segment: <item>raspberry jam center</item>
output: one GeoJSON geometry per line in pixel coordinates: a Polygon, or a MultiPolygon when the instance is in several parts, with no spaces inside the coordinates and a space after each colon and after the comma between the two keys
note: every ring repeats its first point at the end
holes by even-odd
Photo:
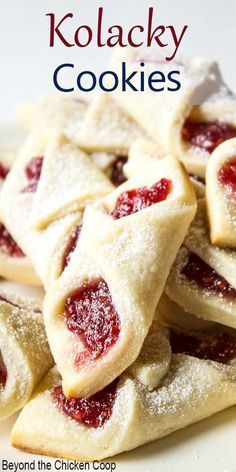
{"type": "Polygon", "coordinates": [[[67,299],[65,307],[66,317],[66,323],[69,330],[79,335],[84,345],[84,352],[78,355],[76,360],[77,364],[83,364],[92,359],[97,359],[107,352],[117,340],[120,332],[120,321],[112,300],[108,286],[103,279],[89,281],[82,287],[74,291],[67,299]]]}
{"type": "Polygon", "coordinates": [[[0,162],[0,180],[4,180],[9,172],[9,169],[7,168],[0,162]]]}
{"type": "Polygon", "coordinates": [[[12,237],[3,224],[0,224],[0,250],[6,255],[10,257],[15,257],[20,258],[25,257],[25,255],[17,244],[12,237]]]}
{"type": "Polygon", "coordinates": [[[120,194],[118,198],[114,209],[111,214],[114,219],[119,219],[125,216],[131,215],[139,211],[165,200],[171,192],[172,184],[170,180],[164,178],[159,181],[150,187],[143,187],[136,189],[127,191],[120,194]]]}
{"type": "Polygon", "coordinates": [[[39,180],[41,175],[43,163],[43,157],[33,157],[27,165],[25,169],[25,174],[27,178],[28,182],[27,186],[20,192],[24,193],[32,193],[36,192],[38,185],[39,180]]]}
{"type": "Polygon", "coordinates": [[[7,379],[7,372],[6,367],[3,361],[1,351],[0,352],[0,390],[1,388],[1,387],[5,387],[5,386],[7,379]]]}
{"type": "Polygon", "coordinates": [[[67,267],[70,261],[72,255],[77,245],[80,235],[82,227],[81,223],[80,225],[77,225],[77,226],[73,232],[67,246],[63,257],[62,266],[62,271],[67,267]]]}
{"type": "Polygon", "coordinates": [[[222,297],[226,297],[232,299],[236,299],[236,289],[231,285],[221,276],[212,268],[207,264],[199,257],[195,253],[190,253],[186,265],[182,269],[181,273],[191,282],[195,282],[199,286],[205,290],[212,293],[221,295],[222,297]]]}
{"type": "Polygon", "coordinates": [[[216,334],[193,334],[177,332],[172,330],[170,334],[170,340],[172,351],[175,354],[181,353],[196,357],[200,359],[216,361],[223,364],[227,364],[236,357],[236,337],[224,332],[216,334]]]}
{"type": "Polygon", "coordinates": [[[62,387],[60,386],[55,387],[52,392],[52,398],[59,408],[64,413],[75,420],[84,424],[87,426],[94,428],[102,427],[109,419],[112,413],[113,407],[115,402],[117,389],[118,379],[109,384],[106,388],[89,398],[73,398],[69,399],[63,394],[62,387]]]}
{"type": "Polygon", "coordinates": [[[236,157],[233,157],[227,161],[220,170],[218,176],[219,181],[229,192],[236,200],[236,157]]]}
{"type": "Polygon", "coordinates": [[[128,159],[128,156],[118,155],[112,164],[110,176],[110,179],[115,186],[118,186],[125,182],[127,179],[125,175],[124,176],[123,168],[126,163],[128,159]]]}
{"type": "Polygon", "coordinates": [[[213,122],[193,122],[189,120],[186,120],[182,129],[182,136],[183,140],[189,143],[193,146],[204,150],[209,153],[212,153],[220,144],[226,140],[236,137],[236,128],[228,124],[217,121],[213,122]]]}

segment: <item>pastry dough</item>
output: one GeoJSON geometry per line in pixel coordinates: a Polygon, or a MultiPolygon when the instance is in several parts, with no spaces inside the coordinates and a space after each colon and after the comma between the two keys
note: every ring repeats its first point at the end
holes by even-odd
{"type": "MultiPolygon", "coordinates": [[[[146,156],[151,157],[155,159],[161,159],[164,157],[160,148],[157,144],[149,140],[138,140],[130,146],[129,155],[128,163],[124,165],[124,173],[128,178],[137,173],[142,171],[142,168],[145,169],[146,163],[146,156]]],[[[197,175],[189,174],[190,179],[194,187],[197,198],[203,198],[205,195],[205,180],[197,175]]]]}
{"type": "Polygon", "coordinates": [[[124,179],[122,172],[122,165],[127,159],[126,153],[127,143],[131,144],[130,131],[133,139],[143,134],[136,123],[122,112],[114,103],[114,106],[106,94],[102,95],[89,106],[88,100],[83,96],[73,94],[69,96],[53,93],[44,94],[37,102],[22,105],[19,109],[17,115],[19,123],[25,128],[31,132],[40,134],[40,138],[46,146],[53,136],[63,133],[69,140],[80,144],[79,137],[81,133],[81,147],[90,153],[90,156],[95,165],[107,175],[115,185],[123,183],[124,179]],[[108,122],[109,129],[106,128],[107,135],[99,129],[104,119],[108,122]],[[79,133],[82,126],[84,132],[79,133]],[[107,152],[107,149],[112,149],[112,152],[107,152]],[[113,144],[108,146],[108,141],[113,144]],[[114,123],[114,116],[117,117],[114,123]]]}
{"type": "Polygon", "coordinates": [[[210,235],[212,243],[219,246],[228,247],[236,249],[236,212],[235,189],[236,161],[236,139],[232,139],[227,141],[219,146],[213,153],[210,158],[207,167],[206,177],[207,179],[207,189],[206,193],[208,213],[210,226],[210,235]]]}
{"type": "Polygon", "coordinates": [[[201,199],[205,197],[206,186],[205,183],[205,178],[199,176],[195,174],[191,174],[190,172],[189,176],[192,183],[193,184],[197,199],[201,199]]]}
{"type": "MultiPolygon", "coordinates": [[[[139,73],[144,70],[140,65],[141,61],[145,63],[145,72],[147,76],[157,69],[166,75],[172,70],[180,71],[181,88],[173,93],[167,90],[156,92],[147,91],[146,93],[131,90],[123,91],[119,88],[115,91],[114,95],[123,109],[141,124],[152,139],[156,141],[165,154],[175,155],[183,161],[190,173],[203,177],[210,152],[204,149],[203,142],[196,147],[191,145],[184,137],[184,132],[189,132],[185,125],[187,120],[207,123],[210,121],[214,123],[219,121],[225,125],[230,125],[229,129],[221,131],[228,137],[236,136],[236,99],[227,89],[223,83],[217,64],[200,58],[189,59],[185,58],[178,62],[171,61],[171,65],[164,61],[158,61],[154,55],[147,50],[139,52],[126,48],[117,51],[111,65],[117,74],[121,73],[121,62],[126,62],[127,76],[135,70],[139,72],[132,80],[133,85],[139,87],[139,73]]],[[[205,145],[209,136],[209,132],[205,138],[205,145]]]]}
{"type": "Polygon", "coordinates": [[[49,142],[46,151],[41,176],[33,204],[31,221],[32,225],[35,229],[43,229],[48,226],[51,222],[71,213],[78,211],[83,211],[86,205],[105,195],[109,192],[113,190],[113,186],[103,174],[96,167],[88,156],[77,147],[66,140],[62,134],[49,142]]]}
{"type": "MultiPolygon", "coordinates": [[[[34,285],[41,285],[41,281],[35,272],[28,257],[24,256],[21,250],[14,241],[0,220],[0,276],[11,280],[34,285]]],[[[0,154],[0,191],[14,161],[16,156],[16,150],[2,150],[0,154]]]]}
{"type": "MultiPolygon", "coordinates": [[[[196,209],[194,193],[186,173],[177,159],[170,157],[159,161],[147,158],[145,172],[139,173],[106,197],[95,204],[87,207],[84,214],[80,243],[75,250],[69,265],[58,281],[51,286],[46,296],[44,306],[45,323],[51,349],[63,379],[63,390],[69,396],[89,396],[105,387],[137,358],[152,321],[166,279],[177,252],[185,236],[196,209]],[[131,190],[131,195],[140,189],[142,193],[166,179],[171,181],[171,191],[165,200],[115,220],[112,216],[119,201],[131,190]],[[83,311],[87,304],[92,307],[81,336],[67,325],[71,323],[69,303],[73,303],[76,311],[77,297],[82,297],[83,311]],[[108,337],[111,344],[108,349],[100,347],[103,330],[108,332],[108,337]],[[106,318],[106,308],[111,314],[111,323],[106,318]],[[100,291],[106,307],[100,306],[100,291]],[[90,338],[90,332],[94,333],[94,345],[90,338]],[[89,301],[90,296],[95,298],[94,304],[89,301]],[[100,322],[96,322],[99,311],[100,322]],[[113,339],[113,329],[117,331],[113,339]]],[[[83,313],[77,322],[82,324],[83,313]]]]}
{"type": "Polygon", "coordinates": [[[235,251],[215,247],[210,243],[207,222],[205,206],[204,201],[200,201],[196,217],[190,228],[189,232],[179,253],[173,266],[165,288],[165,292],[170,298],[187,311],[199,317],[204,319],[221,323],[236,328],[236,257],[235,251]],[[207,270],[208,274],[203,274],[203,284],[195,282],[193,273],[198,274],[201,278],[201,270],[207,270]],[[186,276],[186,265],[191,258],[191,254],[195,254],[194,260],[190,264],[189,268],[190,274],[190,281],[186,276]],[[195,264],[201,266],[194,271],[195,264]],[[202,268],[202,261],[208,265],[202,268]]]}
{"type": "Polygon", "coordinates": [[[129,158],[127,162],[124,167],[124,172],[128,179],[137,173],[141,173],[144,169],[145,172],[146,162],[146,158],[150,159],[151,158],[155,160],[157,159],[160,160],[164,157],[166,157],[156,143],[150,140],[142,140],[140,139],[133,143],[130,148],[129,153],[129,158]]]}
{"type": "Polygon", "coordinates": [[[122,184],[126,180],[123,171],[123,165],[127,162],[129,149],[133,142],[147,136],[145,132],[130,116],[123,112],[120,108],[112,99],[108,93],[100,93],[94,100],[89,107],[82,125],[78,133],[76,141],[85,151],[89,153],[92,160],[111,180],[115,186],[122,184]]]}
{"type": "MultiPolygon", "coordinates": [[[[200,105],[193,108],[188,120],[192,124],[198,126],[202,124],[212,125],[212,129],[206,130],[204,135],[204,128],[203,131],[203,136],[206,143],[212,145],[212,149],[217,149],[218,143],[220,144],[225,141],[236,136],[236,97],[230,92],[222,81],[219,69],[216,68],[215,73],[216,81],[219,85],[219,90],[200,105]]],[[[189,168],[191,173],[195,174],[204,178],[209,158],[211,155],[212,151],[204,151],[197,147],[193,146],[189,149],[188,156],[186,153],[186,161],[184,154],[183,157],[184,161],[189,168]],[[199,162],[196,166],[196,159],[197,161],[199,155],[199,162]]],[[[199,131],[200,139],[202,139],[199,131]]]]}
{"type": "Polygon", "coordinates": [[[53,360],[50,352],[45,333],[41,308],[38,302],[9,294],[1,291],[0,296],[0,351],[1,355],[0,362],[0,369],[5,369],[5,382],[0,387],[0,419],[6,418],[24,406],[27,402],[35,388],[49,369],[53,366],[53,360]]]}
{"type": "MultiPolygon", "coordinates": [[[[13,428],[11,437],[13,446],[28,452],[75,460],[96,460],[103,459],[134,448],[148,442],[165,436],[177,430],[210,416],[223,409],[235,404],[236,392],[235,365],[232,361],[227,364],[220,363],[219,359],[228,347],[232,347],[235,357],[235,339],[221,334],[220,341],[230,339],[229,346],[216,345],[222,349],[218,353],[218,362],[207,359],[208,352],[214,356],[215,338],[209,332],[207,338],[200,338],[200,357],[204,355],[201,340],[207,339],[208,343],[206,354],[207,360],[199,359],[194,354],[186,355],[183,351],[185,347],[177,344],[183,335],[188,341],[188,333],[176,333],[174,339],[174,351],[180,353],[172,354],[169,371],[159,381],[153,390],[149,390],[135,374],[135,363],[132,373],[126,371],[120,376],[119,380],[92,399],[84,400],[65,400],[60,387],[60,377],[55,368],[51,370],[37,390],[34,396],[21,413],[13,428]],[[45,418],[47,418],[47,426],[45,429],[45,418]],[[209,348],[210,341],[213,352],[209,348]]],[[[149,336],[140,355],[148,358],[152,342],[149,336]]],[[[169,349],[162,352],[165,363],[169,363],[169,349]]]]}
{"type": "Polygon", "coordinates": [[[179,305],[172,300],[164,293],[163,293],[158,304],[156,315],[160,319],[163,324],[176,329],[181,329],[191,331],[202,331],[214,326],[214,323],[197,317],[191,313],[190,313],[185,310],[179,305]]]}
{"type": "Polygon", "coordinates": [[[192,266],[191,256],[193,253],[185,247],[182,247],[177,257],[174,265],[172,269],[165,288],[165,293],[173,300],[187,311],[194,314],[199,317],[208,320],[217,322],[236,328],[236,302],[234,298],[227,297],[204,289],[196,283],[188,280],[183,273],[184,268],[190,259],[192,266]]]}
{"type": "Polygon", "coordinates": [[[123,169],[129,157],[125,153],[116,151],[112,153],[108,152],[97,151],[99,152],[94,152],[89,155],[95,165],[107,176],[114,186],[118,186],[125,182],[127,179],[124,173],[123,169]]]}
{"type": "Polygon", "coordinates": [[[84,95],[53,93],[48,93],[43,95],[35,102],[24,104],[19,107],[17,111],[17,119],[20,125],[22,125],[28,132],[38,132],[46,144],[53,134],[64,133],[69,139],[73,141],[77,135],[84,118],[89,103],[84,95]]]}
{"type": "Polygon", "coordinates": [[[160,382],[168,372],[171,360],[171,349],[169,341],[169,332],[156,320],[154,320],[148,333],[147,337],[146,337],[139,355],[135,362],[125,371],[130,376],[135,378],[151,392],[160,382]]]}
{"type": "MultiPolygon", "coordinates": [[[[2,192],[0,209],[4,223],[23,250],[30,257],[37,272],[45,287],[49,286],[52,281],[59,277],[63,269],[63,259],[75,231],[82,223],[83,202],[90,201],[109,192],[113,187],[104,174],[95,167],[90,158],[73,145],[68,143],[63,136],[54,137],[49,145],[49,154],[39,134],[31,134],[19,154],[16,162],[7,178],[2,192]],[[43,169],[45,164],[47,174],[45,177],[46,181],[46,195],[42,200],[46,213],[47,224],[45,229],[36,230],[31,228],[31,219],[35,219],[34,201],[38,192],[22,192],[29,184],[26,179],[25,170],[27,166],[32,160],[32,156],[44,156],[43,169]],[[48,209],[52,211],[52,220],[48,220],[48,209]],[[50,170],[51,155],[55,159],[52,163],[52,170],[50,170]],[[56,156],[50,152],[52,148],[57,152],[56,156]],[[75,198],[74,202],[70,199],[71,195],[75,198]],[[83,200],[83,196],[87,196],[87,200],[83,200]],[[61,177],[57,178],[60,170],[61,177]],[[84,185],[85,175],[87,180],[84,185]],[[70,187],[71,193],[67,192],[70,187]],[[75,164],[73,169],[72,162],[75,164]],[[50,190],[48,185],[50,182],[50,190]]],[[[44,186],[44,178],[42,174],[43,182],[44,186]]]]}
{"type": "Polygon", "coordinates": [[[31,161],[32,156],[39,156],[44,154],[45,147],[41,140],[39,135],[32,134],[25,143],[6,181],[2,192],[0,209],[5,226],[9,229],[14,238],[18,243],[26,254],[31,256],[34,265],[40,278],[46,287],[55,278],[59,276],[62,270],[62,257],[68,243],[68,239],[77,224],[81,223],[82,217],[81,213],[76,213],[54,223],[45,232],[37,232],[31,229],[30,224],[30,219],[35,193],[23,193],[22,191],[28,183],[25,177],[25,170],[27,163],[31,161]]]}
{"type": "Polygon", "coordinates": [[[32,285],[40,286],[42,284],[41,281],[35,272],[32,264],[29,259],[21,250],[12,238],[2,223],[0,223],[0,276],[7,279],[32,285]]]}
{"type": "Polygon", "coordinates": [[[102,93],[96,97],[89,107],[82,125],[76,138],[76,142],[87,152],[102,151],[127,153],[132,143],[138,139],[147,137],[145,131],[128,115],[122,111],[119,107],[112,99],[108,93],[102,93]]]}

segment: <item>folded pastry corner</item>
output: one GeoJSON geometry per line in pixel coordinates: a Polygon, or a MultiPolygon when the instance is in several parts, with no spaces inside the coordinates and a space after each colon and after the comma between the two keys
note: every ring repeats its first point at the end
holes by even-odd
{"type": "MultiPolygon", "coordinates": [[[[129,178],[133,175],[145,168],[146,164],[146,157],[156,159],[161,159],[164,157],[159,145],[153,141],[149,140],[143,140],[139,139],[132,144],[129,151],[129,155],[128,162],[124,166],[124,174],[129,178]]],[[[205,179],[195,174],[189,173],[189,177],[194,188],[197,199],[205,197],[205,179]]]]}
{"type": "Polygon", "coordinates": [[[17,120],[19,124],[29,132],[36,132],[40,134],[42,142],[46,143],[53,134],[63,133],[72,141],[74,141],[84,119],[89,103],[85,96],[81,96],[80,94],[61,94],[49,92],[43,95],[36,102],[22,104],[17,110],[17,120]]]}
{"type": "Polygon", "coordinates": [[[218,146],[209,159],[206,174],[206,197],[210,230],[211,241],[214,245],[236,249],[236,202],[235,198],[236,194],[236,137],[225,142],[218,146]]]}
{"type": "MultiPolygon", "coordinates": [[[[171,65],[181,74],[181,88],[173,94],[166,89],[158,93],[149,90],[145,93],[131,90],[122,91],[121,87],[114,92],[115,96],[121,107],[141,125],[162,150],[163,154],[173,154],[183,161],[190,173],[204,179],[208,159],[213,150],[222,142],[236,136],[236,99],[223,82],[219,68],[217,64],[199,57],[193,58],[182,57],[179,61],[172,61],[171,65]]],[[[145,71],[148,76],[155,71],[160,71],[166,78],[170,70],[170,63],[162,61],[147,49],[135,51],[130,47],[116,51],[112,63],[113,68],[120,77],[121,71],[121,62],[126,61],[127,74],[132,74],[134,68],[139,72],[144,71],[140,63],[145,63],[145,71]]],[[[133,85],[139,90],[139,73],[132,80],[133,85]]]]}
{"type": "Polygon", "coordinates": [[[92,203],[96,198],[101,197],[113,190],[113,186],[106,176],[97,168],[89,157],[74,144],[68,141],[64,135],[60,134],[51,139],[47,146],[40,177],[32,208],[31,224],[34,229],[45,229],[51,222],[63,217],[69,213],[73,213],[83,210],[87,204],[92,203]]]}
{"type": "Polygon", "coordinates": [[[132,143],[139,139],[147,137],[146,132],[128,115],[127,115],[111,97],[109,93],[100,93],[90,105],[85,116],[85,118],[76,138],[78,145],[87,152],[99,151],[118,152],[125,152],[127,153],[132,143]]]}
{"type": "Polygon", "coordinates": [[[146,159],[150,160],[151,158],[156,159],[161,159],[164,157],[166,157],[158,146],[156,142],[146,139],[139,139],[132,144],[129,151],[129,157],[127,162],[124,167],[124,172],[128,179],[132,177],[132,176],[145,170],[146,164],[146,159]]]}
{"type": "MultiPolygon", "coordinates": [[[[34,285],[41,285],[41,281],[35,272],[29,259],[24,253],[0,220],[0,276],[11,280],[34,285]]],[[[15,149],[10,150],[5,150],[0,152],[0,193],[5,181],[16,158],[17,153],[15,149]]]]}
{"type": "Polygon", "coordinates": [[[134,362],[140,351],[155,314],[156,307],[172,264],[196,211],[196,202],[194,192],[184,169],[177,159],[169,157],[160,161],[147,159],[145,172],[137,174],[106,197],[87,207],[84,214],[80,239],[69,264],[59,279],[49,289],[44,300],[44,314],[47,333],[50,345],[63,381],[63,390],[67,396],[90,396],[103,388],[134,362]]]}
{"type": "Polygon", "coordinates": [[[98,169],[89,157],[76,146],[72,144],[61,134],[52,136],[46,146],[39,133],[31,133],[21,150],[11,171],[8,175],[2,190],[0,210],[4,225],[24,252],[30,257],[37,272],[45,287],[49,286],[52,281],[59,277],[66,266],[78,239],[82,222],[84,206],[95,199],[103,196],[114,188],[110,181],[103,172],[98,169]],[[32,226],[36,226],[35,230],[32,226]]]}
{"type": "Polygon", "coordinates": [[[31,262],[24,252],[21,249],[3,224],[0,221],[0,276],[7,279],[14,281],[37,286],[41,286],[42,282],[36,273],[33,267],[31,262]]]}
{"type": "Polygon", "coordinates": [[[186,310],[171,299],[163,291],[163,293],[158,304],[156,315],[160,321],[163,325],[177,329],[189,331],[203,331],[213,326],[215,323],[198,317],[191,313],[186,310]]]}
{"type": "Polygon", "coordinates": [[[192,224],[182,247],[173,265],[165,287],[165,293],[175,302],[187,311],[197,316],[206,320],[213,321],[235,328],[236,326],[236,258],[235,251],[217,247],[211,244],[209,236],[205,203],[204,201],[199,201],[197,214],[192,224]]]}
{"type": "Polygon", "coordinates": [[[138,357],[134,363],[126,370],[127,374],[136,379],[149,390],[151,391],[159,384],[161,380],[168,372],[171,360],[171,349],[169,341],[169,333],[167,329],[158,322],[158,320],[154,320],[149,331],[147,336],[144,341],[142,348],[138,357]]]}
{"type": "Polygon", "coordinates": [[[44,327],[43,317],[40,304],[33,300],[17,296],[1,291],[0,296],[0,420],[6,418],[21,408],[26,404],[35,388],[47,372],[53,365],[53,361],[48,344],[44,327]]]}

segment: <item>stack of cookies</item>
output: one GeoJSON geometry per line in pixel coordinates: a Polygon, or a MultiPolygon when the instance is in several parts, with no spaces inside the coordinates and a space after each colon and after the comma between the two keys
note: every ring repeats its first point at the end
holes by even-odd
{"type": "MultiPolygon", "coordinates": [[[[236,403],[236,99],[224,85],[217,64],[197,58],[179,61],[183,85],[177,93],[104,93],[92,99],[78,95],[45,95],[35,103],[22,106],[18,113],[18,121],[28,132],[28,137],[15,158],[7,161],[4,154],[0,162],[1,195],[0,200],[0,275],[9,280],[43,286],[45,295],[42,308],[33,300],[0,291],[0,419],[5,418],[23,407],[11,433],[12,446],[31,452],[70,459],[102,459],[164,436],[213,414],[236,403]]],[[[118,72],[120,61],[139,67],[139,58],[131,49],[117,53],[111,63],[118,72]]],[[[143,50],[142,60],[152,71],[156,61],[143,50]]],[[[158,68],[166,72],[169,64],[158,62],[158,68]]]]}

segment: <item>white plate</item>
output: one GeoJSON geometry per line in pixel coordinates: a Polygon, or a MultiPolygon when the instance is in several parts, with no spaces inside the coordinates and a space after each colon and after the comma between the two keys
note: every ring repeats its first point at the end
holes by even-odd
{"type": "MultiPolygon", "coordinates": [[[[214,416],[173,434],[163,439],[118,456],[110,460],[116,462],[116,472],[123,472],[206,472],[236,472],[236,406],[214,416]]],[[[52,464],[51,470],[66,470],[56,468],[60,463],[55,464],[55,460],[45,457],[32,455],[15,450],[10,446],[10,432],[16,418],[17,414],[7,420],[0,423],[0,472],[3,470],[1,464],[2,459],[10,461],[31,463],[31,470],[38,471],[37,461],[41,459],[52,464]]],[[[21,134],[16,131],[15,127],[7,126],[0,129],[0,149],[7,146],[7,142],[11,142],[11,149],[14,143],[18,144],[21,140],[21,134]]],[[[42,290],[10,282],[1,281],[0,286],[11,290],[38,298],[42,297],[42,290]]],[[[91,463],[90,470],[95,470],[91,463]]],[[[5,470],[14,470],[9,468],[5,470]]]]}

